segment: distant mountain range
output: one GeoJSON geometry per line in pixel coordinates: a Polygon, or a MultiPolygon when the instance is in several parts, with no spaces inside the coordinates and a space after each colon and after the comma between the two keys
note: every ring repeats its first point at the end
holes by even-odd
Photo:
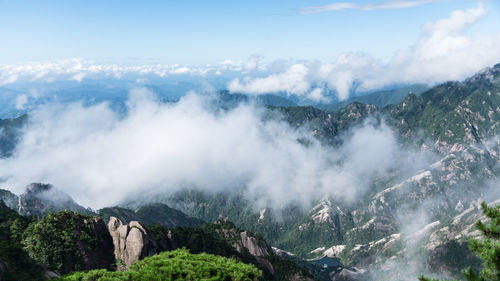
{"type": "Polygon", "coordinates": [[[404,86],[393,89],[387,90],[377,91],[370,93],[366,93],[362,95],[349,98],[346,100],[335,103],[329,104],[319,104],[314,106],[318,108],[327,111],[337,111],[348,105],[352,103],[357,102],[365,104],[371,104],[376,106],[380,108],[393,104],[397,104],[401,102],[409,93],[413,94],[418,95],[430,88],[426,85],[422,84],[416,84],[414,85],[404,86]]]}

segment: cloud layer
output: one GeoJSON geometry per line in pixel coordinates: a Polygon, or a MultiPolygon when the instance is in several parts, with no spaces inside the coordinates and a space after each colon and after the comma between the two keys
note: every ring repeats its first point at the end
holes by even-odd
{"type": "Polygon", "coordinates": [[[334,63],[305,62],[294,64],[282,72],[259,78],[235,79],[227,85],[230,90],[255,94],[280,91],[305,97],[318,101],[328,99],[324,94],[328,90],[336,90],[338,99],[345,100],[353,90],[361,91],[372,90],[393,84],[409,83],[422,83],[433,84],[450,80],[461,80],[487,67],[500,62],[500,33],[492,35],[481,35],[474,37],[465,35],[467,28],[485,16],[487,11],[484,5],[479,3],[478,7],[466,10],[456,10],[447,18],[425,24],[422,29],[419,39],[413,47],[407,50],[398,50],[388,62],[382,62],[367,54],[352,53],[340,55],[334,63]],[[311,92],[320,90],[322,94],[315,93],[315,98],[311,97],[311,92]]]}
{"type": "Polygon", "coordinates": [[[172,192],[184,187],[195,187],[210,192],[241,190],[251,199],[259,204],[270,204],[278,208],[293,202],[308,205],[319,196],[328,194],[347,201],[355,199],[366,191],[375,177],[386,174],[388,170],[401,166],[393,159],[403,159],[394,135],[387,126],[367,123],[346,135],[344,145],[335,149],[323,146],[312,138],[310,131],[303,129],[294,129],[279,119],[263,121],[261,109],[248,105],[242,105],[231,111],[212,111],[209,99],[192,93],[174,104],[157,103],[153,94],[142,88],[132,91],[128,102],[129,112],[124,118],[117,115],[105,103],[86,107],[78,103],[67,105],[52,104],[41,107],[31,115],[29,126],[24,130],[24,136],[13,157],[0,160],[0,178],[4,179],[2,186],[19,193],[31,182],[41,182],[50,183],[66,192],[82,204],[96,208],[115,204],[131,193],[172,192]],[[297,139],[309,139],[309,145],[302,144],[297,139]]]}
{"type": "Polygon", "coordinates": [[[173,64],[171,65],[163,64],[130,66],[115,64],[102,64],[79,58],[65,59],[50,61],[33,62],[16,64],[6,64],[0,65],[0,86],[20,82],[51,82],[61,80],[66,80],[80,82],[87,78],[94,79],[122,79],[120,78],[144,80],[148,77],[164,78],[169,76],[190,75],[195,77],[213,75],[219,75],[225,72],[233,72],[246,73],[250,71],[257,71],[261,69],[258,56],[251,56],[247,62],[234,62],[230,60],[226,60],[216,64],[199,66],[173,64]]]}

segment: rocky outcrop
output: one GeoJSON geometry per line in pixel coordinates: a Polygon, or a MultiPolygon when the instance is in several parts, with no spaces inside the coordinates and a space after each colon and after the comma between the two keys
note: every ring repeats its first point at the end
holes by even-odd
{"type": "Polygon", "coordinates": [[[244,231],[240,233],[241,238],[237,243],[236,248],[240,253],[242,249],[242,247],[246,248],[249,252],[251,254],[254,256],[268,256],[270,251],[269,250],[267,245],[260,245],[257,240],[255,237],[251,236],[248,235],[247,231],[244,231]]]}
{"type": "Polygon", "coordinates": [[[31,183],[26,188],[25,192],[18,197],[17,208],[18,213],[22,215],[42,217],[44,215],[50,212],[55,212],[63,210],[72,211],[81,214],[95,215],[92,211],[79,205],[67,194],[49,184],[35,183],[31,183]]]}
{"type": "Polygon", "coordinates": [[[5,205],[11,209],[16,210],[18,209],[18,196],[9,191],[4,189],[0,189],[0,200],[2,200],[5,204],[5,205]]]}
{"type": "Polygon", "coordinates": [[[151,256],[157,253],[157,246],[156,242],[149,231],[139,221],[132,221],[128,224],[123,224],[121,220],[115,217],[110,217],[108,228],[110,234],[113,240],[114,248],[114,254],[117,261],[119,271],[120,270],[124,270],[134,263],[134,262],[143,258],[151,256]]]}
{"type": "Polygon", "coordinates": [[[60,278],[61,276],[57,273],[48,269],[45,265],[40,264],[38,265],[45,279],[48,280],[56,278],[60,278]]]}
{"type": "Polygon", "coordinates": [[[366,280],[367,276],[367,274],[366,270],[361,269],[353,267],[354,268],[346,269],[348,268],[344,268],[339,272],[337,273],[333,272],[329,275],[332,281],[357,281],[366,280]]]}

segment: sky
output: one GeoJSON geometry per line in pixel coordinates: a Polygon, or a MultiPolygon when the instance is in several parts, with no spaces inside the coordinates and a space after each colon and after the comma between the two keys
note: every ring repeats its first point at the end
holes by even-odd
{"type": "MultiPolygon", "coordinates": [[[[347,52],[365,52],[382,59],[388,59],[394,51],[408,47],[416,42],[421,27],[424,23],[445,17],[454,10],[471,8],[478,5],[476,1],[428,0],[398,1],[372,0],[346,2],[321,0],[253,1],[92,1],[52,1],[10,1],[0,0],[0,63],[11,63],[79,57],[100,62],[125,63],[130,64],[139,63],[196,64],[215,63],[226,59],[244,60],[253,55],[258,54],[267,60],[284,59],[312,59],[324,61],[334,60],[339,54],[347,52]],[[335,5],[348,8],[335,10],[335,5]]],[[[483,3],[488,9],[488,15],[479,23],[468,31],[473,34],[500,31],[500,4],[496,1],[487,1],[483,3]]]]}
{"type": "Polygon", "coordinates": [[[462,80],[500,62],[500,0],[378,0],[338,1],[326,0],[256,1],[7,1],[0,0],[0,87],[33,81],[47,83],[59,80],[83,82],[89,79],[118,79],[150,84],[153,79],[172,79],[179,82],[187,78],[206,84],[211,88],[254,95],[274,93],[298,97],[306,102],[329,103],[349,98],[353,93],[368,92],[405,84],[423,83],[430,86],[450,80],[462,80]]]}

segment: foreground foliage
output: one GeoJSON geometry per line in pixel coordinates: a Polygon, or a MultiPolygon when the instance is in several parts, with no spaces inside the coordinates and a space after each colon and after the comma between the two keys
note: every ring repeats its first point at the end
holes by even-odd
{"type": "Polygon", "coordinates": [[[85,272],[77,272],[62,277],[58,280],[73,281],[78,281],[131,280],[239,280],[244,281],[257,280],[261,280],[262,276],[262,272],[252,265],[236,262],[235,260],[208,254],[191,254],[187,249],[179,249],[174,251],[166,252],[138,261],[130,267],[129,271],[121,272],[117,271],[113,272],[102,269],[85,272]]]}
{"type": "Polygon", "coordinates": [[[43,280],[42,272],[40,268],[30,259],[28,255],[23,249],[19,241],[23,231],[32,220],[31,218],[20,216],[15,211],[11,210],[0,200],[0,280],[10,281],[11,280],[43,280]]]}
{"type": "MultiPolygon", "coordinates": [[[[240,234],[243,230],[236,227],[231,221],[220,220],[216,224],[208,224],[198,227],[180,227],[170,228],[156,224],[150,225],[149,227],[155,240],[157,241],[160,251],[166,251],[181,248],[187,248],[193,254],[204,253],[228,257],[244,263],[253,265],[262,270],[264,279],[280,281],[289,280],[289,277],[298,274],[301,276],[308,276],[306,272],[301,268],[297,266],[295,262],[272,254],[259,257],[260,262],[244,248],[240,253],[234,246],[241,237],[240,234]],[[272,264],[272,272],[265,265],[264,260],[272,264]]],[[[256,238],[260,246],[264,248],[269,246],[260,235],[247,232],[249,236],[256,238]]]]}

